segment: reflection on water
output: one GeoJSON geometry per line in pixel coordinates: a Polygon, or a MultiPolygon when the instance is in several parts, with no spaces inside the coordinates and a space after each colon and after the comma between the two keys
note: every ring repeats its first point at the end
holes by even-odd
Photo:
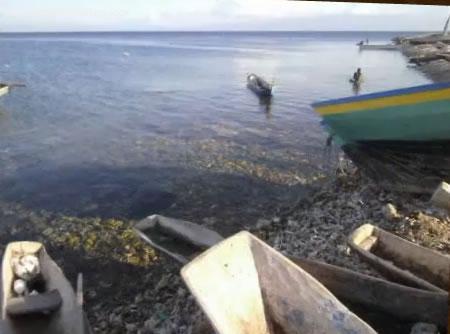
{"type": "Polygon", "coordinates": [[[272,117],[272,109],[271,111],[272,103],[272,96],[263,96],[259,97],[259,102],[260,104],[263,108],[267,119],[271,119],[272,117]]]}
{"type": "Polygon", "coordinates": [[[361,84],[359,83],[352,83],[352,89],[354,94],[357,95],[358,95],[361,89],[361,84]]]}

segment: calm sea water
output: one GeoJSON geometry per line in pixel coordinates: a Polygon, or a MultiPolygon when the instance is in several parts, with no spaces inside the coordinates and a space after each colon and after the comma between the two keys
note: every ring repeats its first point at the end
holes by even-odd
{"type": "Polygon", "coordinates": [[[55,34],[0,34],[0,81],[25,83],[27,87],[14,89],[0,100],[0,197],[3,201],[18,203],[33,209],[44,209],[75,214],[139,217],[166,209],[178,201],[181,207],[189,205],[189,196],[203,198],[200,210],[256,206],[258,195],[275,202],[292,187],[303,183],[304,179],[325,169],[327,164],[323,159],[323,148],[326,136],[309,104],[315,101],[355,94],[347,81],[355,69],[360,66],[366,79],[360,93],[365,93],[427,83],[428,79],[406,65],[405,57],[395,51],[359,52],[356,43],[367,38],[374,43],[383,43],[402,33],[305,33],[85,33],[55,34]],[[275,84],[274,96],[270,104],[262,102],[246,88],[245,77],[250,71],[259,74],[275,84]]]}

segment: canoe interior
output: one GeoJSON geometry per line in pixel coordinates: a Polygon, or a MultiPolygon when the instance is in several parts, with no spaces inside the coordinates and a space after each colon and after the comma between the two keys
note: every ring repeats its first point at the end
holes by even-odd
{"type": "Polygon", "coordinates": [[[8,244],[3,257],[2,268],[2,278],[1,301],[2,315],[0,327],[5,333],[18,334],[39,334],[43,333],[52,334],[62,334],[66,333],[77,334],[82,334],[90,332],[89,326],[85,319],[81,306],[77,304],[75,292],[72,287],[60,269],[47,253],[43,245],[37,242],[32,242],[25,241],[21,242],[15,242],[8,244]],[[41,268],[41,272],[45,283],[45,291],[58,290],[63,300],[62,306],[56,311],[47,316],[39,315],[30,315],[12,318],[6,314],[6,306],[12,294],[12,290],[13,274],[11,264],[12,256],[19,255],[34,254],[38,256],[41,268]]]}
{"type": "Polygon", "coordinates": [[[221,242],[200,255],[182,269],[181,274],[187,285],[209,318],[218,334],[265,333],[277,333],[374,333],[376,332],[338,301],[323,285],[294,263],[247,232],[242,232],[221,242]]]}
{"type": "Polygon", "coordinates": [[[182,263],[187,263],[191,259],[202,251],[212,246],[221,241],[224,238],[214,231],[191,222],[167,217],[159,215],[152,215],[138,222],[134,227],[134,229],[138,236],[155,248],[159,250],[182,263]]]}
{"type": "Polygon", "coordinates": [[[405,283],[422,288],[437,291],[447,292],[449,286],[450,270],[450,257],[420,246],[410,242],[381,229],[369,224],[365,224],[354,231],[349,238],[349,244],[360,255],[387,274],[405,283]]]}

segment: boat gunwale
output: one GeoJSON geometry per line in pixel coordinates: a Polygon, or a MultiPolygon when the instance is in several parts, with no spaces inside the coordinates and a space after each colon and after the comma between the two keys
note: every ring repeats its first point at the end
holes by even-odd
{"type": "Polygon", "coordinates": [[[422,93],[436,91],[445,89],[450,88],[450,82],[444,83],[438,83],[428,84],[410,87],[397,89],[378,92],[340,98],[321,101],[312,103],[311,107],[316,108],[328,106],[369,100],[373,99],[391,97],[405,95],[412,95],[416,93],[422,93]]]}

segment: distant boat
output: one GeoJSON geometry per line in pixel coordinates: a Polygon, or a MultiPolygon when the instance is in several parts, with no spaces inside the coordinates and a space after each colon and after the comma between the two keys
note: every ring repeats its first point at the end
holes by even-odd
{"type": "MultiPolygon", "coordinates": [[[[41,243],[35,242],[22,241],[9,243],[3,255],[2,270],[0,333],[17,334],[90,334],[91,330],[82,308],[82,285],[81,276],[79,274],[77,292],[76,294],[71,285],[59,267],[50,257],[41,243]],[[39,268],[35,270],[36,277],[32,278],[30,273],[25,272],[28,276],[27,283],[30,294],[17,295],[17,290],[13,289],[19,279],[13,269],[14,258],[20,258],[24,256],[37,256],[39,268]]],[[[31,267],[23,267],[28,269],[31,267]]]]}
{"type": "Polygon", "coordinates": [[[1,83],[0,84],[0,96],[6,95],[9,91],[9,85],[1,83]]]}
{"type": "Polygon", "coordinates": [[[255,74],[249,74],[247,77],[247,84],[248,88],[254,92],[256,94],[261,97],[267,96],[271,96],[272,94],[272,85],[270,84],[262,78],[258,76],[255,74]]]}
{"type": "Polygon", "coordinates": [[[349,97],[319,102],[312,105],[316,112],[322,116],[327,129],[335,140],[352,160],[383,186],[411,192],[432,192],[442,180],[450,178],[450,83],[443,84],[433,84],[349,97]]]}
{"type": "Polygon", "coordinates": [[[400,45],[392,44],[358,44],[360,50],[392,50],[392,51],[396,50],[400,50],[401,46],[400,45]]]}

